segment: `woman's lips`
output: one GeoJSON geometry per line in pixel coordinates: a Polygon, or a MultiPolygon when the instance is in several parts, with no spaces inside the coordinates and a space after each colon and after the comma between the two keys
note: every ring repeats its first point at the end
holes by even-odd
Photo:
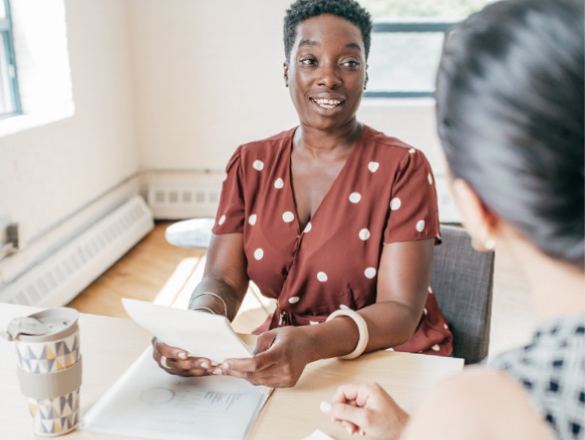
{"type": "Polygon", "coordinates": [[[314,98],[309,98],[310,100],[318,106],[324,109],[332,109],[338,106],[344,102],[341,100],[336,99],[314,98]]]}

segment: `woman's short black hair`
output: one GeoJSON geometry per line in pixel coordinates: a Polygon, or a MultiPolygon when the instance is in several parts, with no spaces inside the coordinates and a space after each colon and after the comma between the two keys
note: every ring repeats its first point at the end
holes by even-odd
{"type": "Polygon", "coordinates": [[[365,53],[366,59],[368,58],[371,40],[372,21],[369,13],[354,0],[296,0],[287,11],[284,22],[284,41],[285,57],[288,62],[291,50],[295,40],[296,34],[296,28],[298,24],[310,18],[324,14],[331,14],[348,20],[359,28],[361,32],[365,48],[365,53]]]}
{"type": "Polygon", "coordinates": [[[468,182],[488,209],[514,226],[525,237],[547,255],[583,269],[585,248],[584,191],[584,6],[582,0],[510,0],[492,3],[460,24],[446,41],[437,79],[437,125],[452,175],[468,182]]]}

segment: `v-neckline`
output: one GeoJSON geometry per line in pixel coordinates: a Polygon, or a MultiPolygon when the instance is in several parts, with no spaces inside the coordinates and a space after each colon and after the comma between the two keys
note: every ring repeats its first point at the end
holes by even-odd
{"type": "Polygon", "coordinates": [[[344,164],[319,204],[305,227],[301,229],[300,218],[298,211],[293,182],[292,162],[293,142],[294,136],[299,126],[292,130],[288,144],[288,161],[287,168],[289,176],[288,181],[289,195],[293,205],[297,229],[297,235],[300,236],[304,231],[309,223],[313,226],[314,220],[323,205],[329,197],[331,192],[341,179],[342,175],[346,172],[348,165],[353,159],[362,143],[367,126],[362,123],[361,131],[352,150],[346,159],[344,164]]]}

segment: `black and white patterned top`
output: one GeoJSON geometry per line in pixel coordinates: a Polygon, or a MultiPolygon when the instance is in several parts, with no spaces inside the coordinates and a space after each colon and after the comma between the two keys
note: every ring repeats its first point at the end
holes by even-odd
{"type": "Polygon", "coordinates": [[[490,364],[496,368],[503,370],[519,381],[530,395],[535,405],[559,439],[585,439],[585,314],[579,314],[546,321],[538,326],[530,344],[507,352],[496,357],[490,364]]]}

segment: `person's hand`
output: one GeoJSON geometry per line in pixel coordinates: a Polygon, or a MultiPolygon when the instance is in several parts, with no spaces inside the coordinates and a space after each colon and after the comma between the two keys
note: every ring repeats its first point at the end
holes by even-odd
{"type": "Polygon", "coordinates": [[[398,439],[409,418],[408,414],[376,383],[359,385],[349,384],[340,386],[330,402],[325,401],[321,402],[321,410],[343,425],[351,434],[358,433],[372,437],[370,438],[389,440],[398,439]]]}
{"type": "Polygon", "coordinates": [[[206,358],[201,358],[189,357],[187,352],[179,348],[166,345],[155,337],[152,341],[153,349],[153,358],[163,370],[170,374],[188,377],[193,376],[204,376],[212,374],[217,374],[216,369],[210,360],[206,358]]]}
{"type": "Polygon", "coordinates": [[[311,350],[311,344],[306,334],[301,328],[291,327],[282,327],[264,333],[258,337],[253,359],[227,359],[221,365],[222,373],[236,377],[243,378],[256,385],[262,385],[281,388],[294,386],[300,377],[306,365],[310,362],[311,350]]]}

